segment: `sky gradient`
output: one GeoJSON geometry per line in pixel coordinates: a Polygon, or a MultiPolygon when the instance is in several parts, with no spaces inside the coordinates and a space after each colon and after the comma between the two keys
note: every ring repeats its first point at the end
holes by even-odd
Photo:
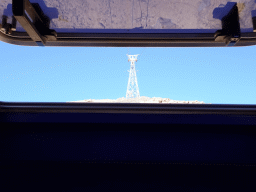
{"type": "Polygon", "coordinates": [[[256,58],[255,54],[256,50],[256,46],[240,47],[202,48],[131,48],[81,47],[35,47],[12,45],[0,41],[0,50],[2,54],[0,76],[1,79],[0,84],[1,88],[0,95],[0,101],[29,102],[61,102],[74,101],[86,99],[115,99],[126,96],[126,92],[128,80],[130,64],[126,54],[139,54],[136,66],[140,96],[169,98],[175,100],[196,100],[214,104],[256,104],[255,76],[256,72],[256,58]]]}

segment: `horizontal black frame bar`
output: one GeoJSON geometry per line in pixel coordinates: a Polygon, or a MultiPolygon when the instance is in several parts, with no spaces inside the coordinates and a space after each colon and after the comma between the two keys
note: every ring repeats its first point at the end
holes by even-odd
{"type": "MultiPolygon", "coordinates": [[[[45,46],[61,46],[92,47],[224,47],[226,46],[225,42],[217,42],[214,37],[215,33],[150,33],[57,33],[56,41],[46,41],[45,46]]],[[[26,32],[19,32],[15,31],[10,34],[5,34],[0,32],[0,40],[4,42],[17,45],[32,46],[38,46],[36,42],[34,42],[26,32]]],[[[241,38],[234,46],[245,46],[256,45],[256,33],[252,32],[242,33],[241,38]]]]}
{"type": "Polygon", "coordinates": [[[138,123],[169,124],[194,124],[201,125],[205,124],[210,125],[251,125],[256,126],[256,105],[238,105],[216,104],[157,104],[125,103],[36,103],[6,102],[0,102],[0,123],[34,122],[77,123],[138,123]]]}
{"type": "Polygon", "coordinates": [[[147,114],[212,114],[237,115],[241,114],[246,115],[256,115],[256,105],[250,105],[228,104],[161,104],[155,104],[146,103],[148,104],[138,103],[72,103],[67,103],[61,102],[57,103],[51,102],[0,102],[0,112],[28,112],[51,113],[56,113],[54,112],[63,113],[121,113],[140,114],[138,113],[147,114]]]}

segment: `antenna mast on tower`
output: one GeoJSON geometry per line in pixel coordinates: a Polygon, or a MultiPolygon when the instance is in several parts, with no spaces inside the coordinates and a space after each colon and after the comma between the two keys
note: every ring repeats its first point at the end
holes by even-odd
{"type": "Polygon", "coordinates": [[[137,62],[138,53],[137,55],[128,55],[127,53],[128,59],[128,63],[129,61],[131,62],[130,69],[128,72],[129,72],[129,77],[127,89],[126,96],[127,100],[129,98],[135,98],[140,97],[138,85],[136,74],[135,67],[135,61],[137,62]]]}

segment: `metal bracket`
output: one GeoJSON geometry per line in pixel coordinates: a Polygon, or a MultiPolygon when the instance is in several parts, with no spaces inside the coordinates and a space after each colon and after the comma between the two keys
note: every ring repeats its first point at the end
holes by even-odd
{"type": "Polygon", "coordinates": [[[12,24],[7,23],[7,18],[9,18],[5,15],[3,15],[2,18],[2,24],[0,25],[1,27],[0,26],[0,31],[6,34],[9,33],[7,34],[12,34],[12,31],[16,31],[16,20],[13,15],[12,20],[12,24]]]}
{"type": "Polygon", "coordinates": [[[46,41],[56,41],[57,39],[57,34],[54,30],[50,30],[43,22],[44,20],[29,1],[30,0],[12,0],[12,8],[13,14],[15,18],[21,25],[32,39],[34,41],[39,45],[45,45],[46,41]]]}
{"type": "Polygon", "coordinates": [[[252,18],[253,26],[253,32],[256,32],[256,17],[254,17],[252,18]]]}
{"type": "Polygon", "coordinates": [[[217,30],[214,36],[216,42],[225,42],[226,46],[233,46],[240,40],[241,36],[240,25],[239,20],[239,16],[238,12],[237,3],[234,4],[234,5],[227,15],[222,18],[222,30],[217,30]]]}

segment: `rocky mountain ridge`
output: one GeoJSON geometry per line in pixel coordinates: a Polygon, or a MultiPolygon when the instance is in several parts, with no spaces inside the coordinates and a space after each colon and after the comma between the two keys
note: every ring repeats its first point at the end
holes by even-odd
{"type": "MultiPolygon", "coordinates": [[[[88,99],[76,101],[68,101],[71,102],[79,102],[84,103],[82,102],[91,103],[127,103],[171,103],[188,104],[206,104],[202,101],[196,101],[198,100],[190,101],[186,101],[174,100],[167,98],[155,97],[149,98],[151,97],[142,96],[138,98],[132,98],[128,99],[124,98],[124,97],[113,100],[114,99],[102,99],[98,100],[94,99],[88,99]]],[[[211,104],[210,102],[209,104],[211,104]]]]}

